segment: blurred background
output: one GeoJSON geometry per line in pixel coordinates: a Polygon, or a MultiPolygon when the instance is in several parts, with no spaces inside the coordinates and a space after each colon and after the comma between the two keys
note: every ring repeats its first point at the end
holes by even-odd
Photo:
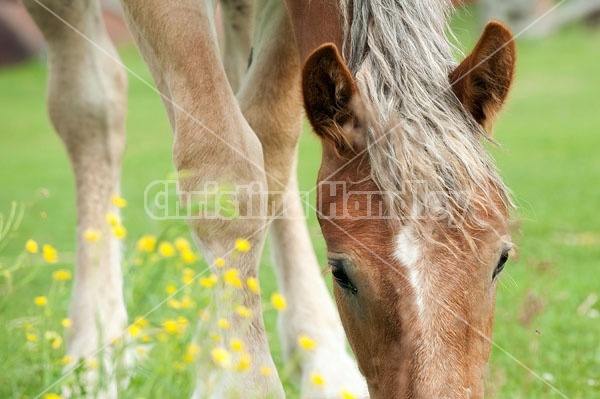
{"type": "MultiPolygon", "coordinates": [[[[490,148],[519,208],[514,215],[513,241],[518,245],[517,257],[511,259],[499,285],[493,350],[486,384],[489,398],[600,398],[600,0],[481,0],[458,3],[452,24],[460,46],[468,54],[488,19],[497,19],[509,25],[517,37],[517,76],[506,107],[495,128],[495,137],[501,146],[490,148]]],[[[61,331],[60,318],[65,317],[69,298],[69,284],[61,286],[51,276],[58,269],[73,270],[75,215],[72,176],[66,154],[46,115],[45,94],[46,68],[42,38],[18,1],[0,0],[0,259],[0,360],[7,368],[0,375],[0,398],[35,398],[41,386],[60,375],[62,346],[45,352],[28,340],[33,327],[43,339],[43,328],[61,331]],[[25,254],[24,244],[30,238],[58,249],[59,261],[52,265],[25,254]],[[53,306],[52,321],[35,307],[32,298],[48,294],[53,306]],[[7,225],[13,207],[24,210],[17,229],[7,225]]],[[[129,73],[128,144],[123,167],[123,196],[130,202],[123,212],[128,233],[124,243],[128,306],[132,319],[165,298],[164,286],[178,280],[182,269],[165,263],[160,269],[135,266],[136,239],[147,233],[170,240],[176,235],[187,236],[185,223],[163,224],[152,220],[144,213],[144,189],[152,181],[172,176],[171,150],[172,136],[160,99],[152,89],[152,78],[131,41],[116,1],[104,1],[104,18],[129,73]]],[[[133,380],[126,397],[188,397],[193,385],[189,370],[176,360],[147,365],[133,380]]],[[[306,127],[300,145],[299,179],[302,191],[313,189],[320,160],[320,143],[306,127]]],[[[268,242],[261,267],[261,281],[266,302],[275,286],[268,242]]],[[[288,376],[276,337],[276,313],[266,313],[266,323],[271,333],[274,356],[284,376],[288,376]]],[[[326,265],[324,244],[314,214],[310,213],[308,222],[319,259],[326,265]]],[[[184,311],[165,307],[149,323],[159,326],[163,320],[184,311]]],[[[289,398],[298,397],[292,377],[285,385],[289,398]]],[[[179,353],[175,347],[160,353],[166,359],[179,353]]],[[[200,273],[206,266],[200,263],[193,266],[200,273]]]]}

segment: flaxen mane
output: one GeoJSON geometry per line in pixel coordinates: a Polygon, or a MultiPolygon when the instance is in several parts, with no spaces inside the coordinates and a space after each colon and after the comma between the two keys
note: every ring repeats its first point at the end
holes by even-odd
{"type": "Polygon", "coordinates": [[[376,119],[368,126],[367,139],[372,178],[389,199],[392,214],[402,216],[430,216],[433,196],[446,210],[442,223],[457,226],[467,223],[476,228],[484,228],[483,223],[474,213],[476,208],[500,211],[489,193],[498,192],[506,205],[511,205],[509,194],[482,142],[488,138],[483,130],[464,109],[451,89],[448,75],[457,65],[453,55],[454,48],[447,37],[449,31],[448,20],[452,7],[450,0],[340,0],[346,20],[344,54],[349,68],[356,78],[360,93],[367,103],[376,119]],[[418,215],[414,214],[415,205],[420,210],[418,215]]]}

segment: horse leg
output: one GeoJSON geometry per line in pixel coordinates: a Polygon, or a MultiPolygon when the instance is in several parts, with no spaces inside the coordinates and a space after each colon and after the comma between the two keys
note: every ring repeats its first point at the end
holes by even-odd
{"type": "Polygon", "coordinates": [[[366,395],[366,385],[353,360],[346,351],[345,336],[339,317],[322,277],[309,235],[298,190],[295,164],[297,145],[301,130],[300,62],[285,3],[262,0],[257,2],[253,59],[245,81],[238,94],[242,111],[262,143],[270,195],[270,210],[274,215],[280,210],[284,215],[273,219],[270,232],[279,287],[287,299],[289,308],[279,316],[279,330],[286,357],[290,360],[300,355],[302,379],[302,397],[337,398],[344,387],[359,395],[366,395]],[[304,334],[318,342],[315,350],[305,351],[298,347],[298,337],[304,334]],[[321,388],[312,383],[310,377],[314,371],[321,374],[325,380],[325,385],[321,388]]]}
{"type": "MultiPolygon", "coordinates": [[[[67,355],[73,359],[71,366],[80,359],[93,356],[101,346],[120,336],[128,324],[122,292],[121,255],[120,244],[107,220],[107,213],[114,213],[113,221],[117,221],[119,211],[111,202],[111,196],[119,193],[121,162],[125,144],[126,76],[104,27],[98,1],[48,0],[42,6],[34,0],[25,0],[24,4],[44,35],[47,44],[49,65],[48,104],[50,120],[66,147],[74,173],[77,199],[77,257],[72,299],[69,315],[72,322],[67,341],[67,355]],[[91,230],[101,233],[98,241],[85,240],[91,230]],[[87,41],[75,29],[95,44],[87,41]]],[[[109,377],[107,386],[99,388],[98,373],[90,369],[87,373],[87,392],[98,397],[117,397],[117,388],[110,357],[105,355],[112,351],[104,348],[97,357],[102,357],[101,366],[109,377]]]]}
{"type": "MultiPolygon", "coordinates": [[[[227,193],[232,201],[240,204],[239,217],[231,218],[192,214],[189,221],[193,236],[209,261],[223,257],[227,265],[214,271],[237,269],[241,281],[256,276],[267,227],[266,217],[266,183],[261,144],[241,113],[220,59],[213,28],[212,16],[214,3],[184,0],[174,3],[157,0],[125,0],[123,4],[128,24],[145,59],[167,98],[169,116],[175,136],[173,152],[174,161],[179,174],[179,185],[182,202],[194,202],[200,198],[185,194],[204,191],[208,184],[216,184],[223,188],[254,185],[263,189],[253,194],[245,189],[227,193]],[[250,250],[228,257],[237,238],[244,238],[251,243],[250,250]]],[[[236,337],[242,339],[254,366],[242,373],[212,365],[210,375],[200,375],[194,397],[235,398],[251,398],[258,397],[283,398],[284,394],[270,354],[261,309],[260,297],[241,288],[237,297],[216,303],[220,316],[229,315],[235,301],[253,310],[250,320],[231,316],[229,329],[222,331],[222,345],[228,345],[231,338],[236,337]],[[259,366],[267,366],[272,373],[261,372],[266,369],[259,366]],[[219,383],[213,384],[213,376],[219,383]]]]}
{"type": "Polygon", "coordinates": [[[253,0],[220,0],[223,17],[224,38],[223,55],[223,62],[228,79],[234,92],[238,91],[248,68],[249,58],[251,50],[252,38],[252,20],[253,0]]]}

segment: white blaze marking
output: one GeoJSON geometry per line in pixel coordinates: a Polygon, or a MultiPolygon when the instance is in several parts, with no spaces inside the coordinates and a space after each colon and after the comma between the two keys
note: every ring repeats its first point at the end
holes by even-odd
{"type": "Polygon", "coordinates": [[[412,227],[404,227],[396,237],[396,248],[395,255],[396,257],[408,271],[408,281],[412,288],[415,295],[415,300],[419,313],[422,315],[424,311],[424,302],[423,298],[424,294],[424,277],[418,265],[421,255],[421,248],[419,243],[414,235],[412,227]]]}

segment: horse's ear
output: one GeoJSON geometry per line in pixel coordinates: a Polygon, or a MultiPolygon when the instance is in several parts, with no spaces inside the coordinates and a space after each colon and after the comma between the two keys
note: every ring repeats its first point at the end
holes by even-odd
{"type": "Polygon", "coordinates": [[[454,70],[450,73],[449,78],[455,93],[466,109],[485,130],[491,134],[491,127],[507,96],[513,79],[516,57],[516,51],[513,37],[511,33],[505,26],[498,22],[492,21],[487,24],[479,40],[471,54],[454,70]]]}
{"type": "Polygon", "coordinates": [[[364,143],[362,135],[357,131],[362,124],[359,120],[364,113],[361,100],[351,73],[346,66],[334,44],[324,44],[313,52],[308,58],[303,69],[302,84],[304,103],[307,116],[314,130],[326,143],[331,144],[338,154],[343,155],[349,151],[357,152],[364,143]]]}

